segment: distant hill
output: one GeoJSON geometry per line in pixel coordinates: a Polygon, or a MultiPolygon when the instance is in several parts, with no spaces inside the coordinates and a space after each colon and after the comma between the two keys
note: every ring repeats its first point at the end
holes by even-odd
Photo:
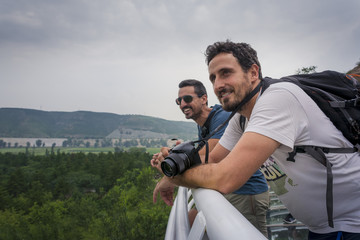
{"type": "Polygon", "coordinates": [[[77,138],[103,138],[107,137],[116,138],[124,138],[128,136],[130,138],[162,138],[166,137],[171,138],[179,138],[187,140],[196,139],[196,125],[194,122],[176,121],[171,121],[159,118],[140,115],[121,115],[110,113],[103,113],[86,111],[66,112],[55,112],[16,108],[0,108],[0,137],[27,138],[68,138],[72,137],[77,138]]]}

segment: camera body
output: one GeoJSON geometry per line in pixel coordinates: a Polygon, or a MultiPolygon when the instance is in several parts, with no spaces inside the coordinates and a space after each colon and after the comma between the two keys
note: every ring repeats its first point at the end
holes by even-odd
{"type": "Polygon", "coordinates": [[[201,160],[197,149],[195,149],[195,144],[191,141],[189,142],[185,142],[178,145],[171,149],[168,156],[161,163],[161,168],[164,174],[169,177],[172,177],[182,173],[186,170],[194,166],[201,164],[201,160]]]}

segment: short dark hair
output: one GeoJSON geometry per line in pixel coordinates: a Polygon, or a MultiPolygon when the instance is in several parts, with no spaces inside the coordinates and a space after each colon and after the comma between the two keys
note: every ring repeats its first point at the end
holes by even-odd
{"type": "Polygon", "coordinates": [[[237,59],[239,64],[242,68],[245,73],[250,69],[253,64],[256,64],[259,68],[259,79],[263,79],[262,78],[261,66],[257,56],[257,52],[247,43],[235,43],[230,41],[229,39],[224,42],[216,42],[213,44],[208,46],[205,53],[207,66],[210,62],[215,56],[221,53],[230,53],[237,59]]]}
{"type": "Polygon", "coordinates": [[[188,80],[184,80],[179,83],[179,88],[181,88],[189,86],[193,86],[194,88],[194,90],[197,96],[200,97],[204,95],[205,93],[207,96],[207,92],[205,87],[202,82],[199,81],[194,79],[186,79],[188,80]]]}

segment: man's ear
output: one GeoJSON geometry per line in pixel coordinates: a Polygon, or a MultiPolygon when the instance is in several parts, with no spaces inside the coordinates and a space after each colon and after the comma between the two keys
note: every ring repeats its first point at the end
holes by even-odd
{"type": "Polygon", "coordinates": [[[202,103],[205,104],[209,101],[208,100],[207,94],[204,94],[202,97],[201,95],[202,103]]]}
{"type": "Polygon", "coordinates": [[[255,64],[252,64],[252,65],[248,71],[250,77],[252,82],[254,82],[259,79],[259,66],[255,64]]]}

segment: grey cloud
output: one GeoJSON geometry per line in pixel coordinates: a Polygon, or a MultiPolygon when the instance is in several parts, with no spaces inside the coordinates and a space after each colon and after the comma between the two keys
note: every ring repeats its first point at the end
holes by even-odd
{"type": "MultiPolygon", "coordinates": [[[[261,0],[209,0],[205,1],[191,0],[95,0],[91,1],[71,0],[0,0],[0,80],[2,85],[0,89],[0,107],[23,106],[46,106],[45,110],[76,110],[109,111],[119,113],[149,113],[171,119],[184,120],[182,113],[174,106],[173,99],[177,92],[177,84],[181,79],[196,78],[205,82],[211,93],[211,86],[207,79],[207,72],[203,52],[208,44],[229,38],[235,41],[249,42],[258,52],[265,75],[276,77],[293,73],[298,68],[311,65],[317,65],[321,71],[326,68],[341,71],[349,70],[360,59],[360,19],[358,15],[360,8],[360,0],[311,0],[297,1],[279,0],[275,1],[261,0]]],[[[212,95],[210,100],[211,104],[217,103],[216,98],[212,95]]]]}

